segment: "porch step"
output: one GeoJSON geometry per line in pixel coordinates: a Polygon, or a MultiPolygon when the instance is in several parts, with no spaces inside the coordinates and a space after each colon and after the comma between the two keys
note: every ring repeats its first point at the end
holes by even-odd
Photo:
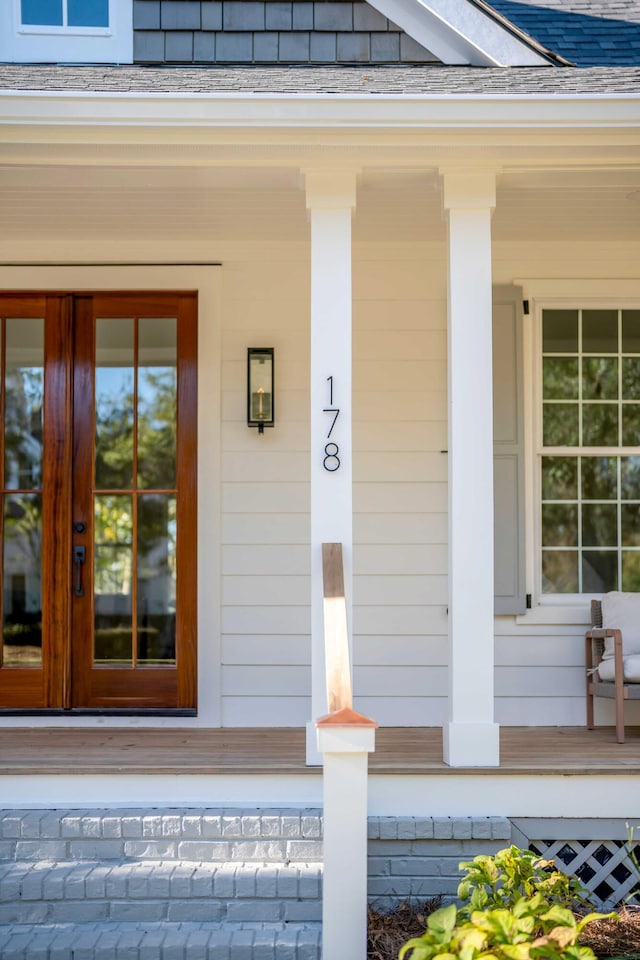
{"type": "Polygon", "coordinates": [[[184,861],[140,861],[131,862],[78,862],[22,861],[0,864],[0,923],[48,923],[113,921],[172,921],[297,923],[318,922],[321,918],[320,869],[317,864],[278,865],[267,863],[227,863],[219,864],[184,861]]]}
{"type": "Polygon", "coordinates": [[[322,819],[319,810],[279,809],[154,808],[148,809],[17,810],[0,812],[0,958],[53,958],[73,960],[133,960],[207,960],[265,960],[269,958],[307,960],[319,959],[322,861],[322,819]]]}
{"type": "Polygon", "coordinates": [[[320,924],[258,925],[228,925],[205,923],[172,923],[168,922],[128,923],[103,922],[79,924],[26,924],[0,928],[0,957],[4,960],[87,960],[200,960],[321,960],[320,924]]]}

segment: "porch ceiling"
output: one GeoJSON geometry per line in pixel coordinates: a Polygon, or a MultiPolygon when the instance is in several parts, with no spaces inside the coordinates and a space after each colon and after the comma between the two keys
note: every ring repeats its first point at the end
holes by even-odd
{"type": "MultiPolygon", "coordinates": [[[[7,243],[17,239],[137,238],[156,237],[167,232],[171,237],[211,243],[224,240],[305,241],[309,236],[302,177],[297,167],[127,166],[3,165],[0,155],[0,228],[7,243]]],[[[553,169],[505,170],[499,177],[493,232],[495,241],[538,240],[640,240],[640,165],[619,168],[575,171],[553,169]]],[[[354,224],[354,240],[430,241],[444,239],[445,229],[439,180],[435,169],[367,169],[361,174],[354,224]]]]}

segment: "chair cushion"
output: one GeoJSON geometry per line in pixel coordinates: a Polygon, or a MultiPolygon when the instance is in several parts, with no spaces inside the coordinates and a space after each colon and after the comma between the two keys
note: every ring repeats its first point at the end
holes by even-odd
{"type": "MultiPolygon", "coordinates": [[[[633,655],[629,656],[623,656],[623,677],[626,682],[640,682],[640,655],[633,655]]],[[[614,681],[615,678],[614,673],[615,672],[613,654],[611,657],[602,660],[598,667],[598,675],[602,681],[614,681]]]]}
{"type": "MultiPolygon", "coordinates": [[[[602,615],[603,627],[622,630],[623,646],[624,679],[633,682],[640,682],[640,593],[613,591],[604,595],[602,601],[602,615]]],[[[613,638],[606,638],[604,642],[603,661],[598,670],[601,680],[614,680],[614,643],[613,638]]]]}

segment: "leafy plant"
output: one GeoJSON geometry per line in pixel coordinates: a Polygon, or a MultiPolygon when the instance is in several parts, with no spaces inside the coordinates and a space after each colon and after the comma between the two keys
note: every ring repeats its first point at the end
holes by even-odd
{"type": "Polygon", "coordinates": [[[474,910],[510,907],[523,897],[530,898],[539,893],[545,905],[557,905],[569,908],[577,903],[585,903],[585,892],[580,883],[554,868],[554,863],[528,850],[522,850],[512,845],[491,856],[479,855],[472,860],[460,863],[460,869],[466,871],[466,876],[458,886],[458,897],[466,907],[467,914],[474,910]]]}
{"type": "Polygon", "coordinates": [[[511,845],[493,856],[480,856],[459,865],[467,874],[458,887],[458,894],[463,906],[448,905],[429,916],[425,933],[408,941],[400,950],[399,960],[410,954],[410,960],[596,960],[590,947],[578,945],[579,935],[587,924],[606,915],[592,913],[577,917],[570,908],[578,902],[584,902],[584,892],[579,882],[554,869],[554,863],[511,845]]]}
{"type": "Polygon", "coordinates": [[[586,925],[602,915],[593,913],[577,919],[569,909],[556,905],[546,909],[544,898],[540,893],[531,897],[522,897],[514,901],[510,909],[476,910],[467,915],[452,904],[431,915],[427,921],[427,930],[422,936],[409,940],[400,951],[399,960],[410,954],[410,960],[596,960],[592,949],[578,944],[578,937],[586,925]]]}

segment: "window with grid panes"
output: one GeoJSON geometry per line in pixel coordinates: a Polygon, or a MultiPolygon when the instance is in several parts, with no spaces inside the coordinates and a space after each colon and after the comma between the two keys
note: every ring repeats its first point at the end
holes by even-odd
{"type": "Polygon", "coordinates": [[[610,590],[640,591],[640,309],[544,309],[542,316],[541,566],[541,584],[543,594],[601,593],[610,590]]]}

